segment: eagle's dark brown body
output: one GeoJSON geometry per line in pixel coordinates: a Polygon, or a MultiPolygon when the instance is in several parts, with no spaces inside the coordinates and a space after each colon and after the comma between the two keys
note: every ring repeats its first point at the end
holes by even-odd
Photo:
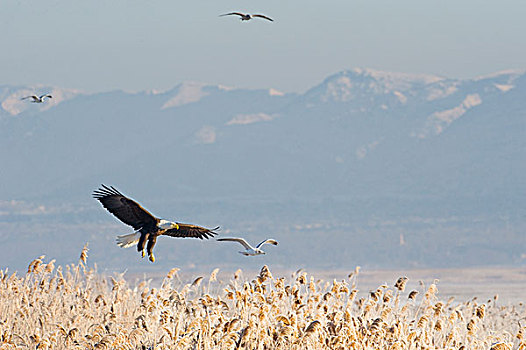
{"type": "MultiPolygon", "coordinates": [[[[212,237],[217,234],[218,227],[212,229],[208,229],[200,226],[173,222],[157,218],[150,213],[139,204],[133,200],[125,196],[113,187],[109,186],[101,185],[101,187],[93,192],[93,197],[99,201],[111,213],[124,223],[134,228],[140,235],[137,245],[137,249],[144,256],[144,248],[147,241],[147,252],[151,261],[155,260],[153,253],[153,247],[155,246],[157,237],[161,235],[166,235],[174,237],[190,237],[202,239],[212,237]]],[[[121,246],[128,246],[136,242],[130,239],[128,243],[121,246]]]]}

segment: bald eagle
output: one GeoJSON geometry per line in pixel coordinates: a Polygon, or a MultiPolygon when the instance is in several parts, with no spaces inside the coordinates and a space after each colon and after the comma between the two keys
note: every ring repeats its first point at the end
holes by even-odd
{"type": "Polygon", "coordinates": [[[126,248],[137,244],[137,249],[144,258],[145,254],[144,249],[147,241],[147,251],[150,261],[154,263],[153,247],[155,246],[157,237],[161,235],[184,238],[189,237],[202,239],[212,237],[218,233],[219,226],[212,229],[205,228],[195,225],[173,222],[155,217],[135,201],[125,196],[112,186],[101,185],[101,187],[93,192],[93,197],[99,201],[103,206],[106,209],[124,223],[133,227],[136,232],[131,234],[118,236],[117,243],[120,247],[126,248]]]}

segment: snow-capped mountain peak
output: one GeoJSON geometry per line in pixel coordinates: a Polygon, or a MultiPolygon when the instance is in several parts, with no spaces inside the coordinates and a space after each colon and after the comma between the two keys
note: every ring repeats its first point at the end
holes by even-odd
{"type": "Polygon", "coordinates": [[[432,75],[389,72],[365,68],[357,68],[349,70],[345,70],[328,77],[318,86],[308,91],[306,95],[317,100],[322,103],[333,102],[349,102],[366,98],[370,100],[383,96],[401,103],[407,102],[406,91],[410,91],[445,80],[444,78],[432,75]]]}
{"type": "Polygon", "coordinates": [[[161,108],[164,109],[168,108],[177,107],[191,103],[197,102],[210,93],[205,90],[207,84],[195,82],[184,82],[174,89],[175,94],[167,101],[164,104],[161,108]]]}

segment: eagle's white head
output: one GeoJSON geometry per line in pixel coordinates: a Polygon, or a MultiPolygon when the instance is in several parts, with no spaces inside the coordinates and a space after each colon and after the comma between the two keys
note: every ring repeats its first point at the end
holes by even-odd
{"type": "Polygon", "coordinates": [[[163,230],[175,229],[179,229],[179,225],[177,223],[162,219],[159,222],[158,227],[163,230]]]}

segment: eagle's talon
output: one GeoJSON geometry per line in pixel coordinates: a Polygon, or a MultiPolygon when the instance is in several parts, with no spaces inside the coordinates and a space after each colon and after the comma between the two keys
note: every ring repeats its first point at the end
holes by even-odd
{"type": "Polygon", "coordinates": [[[149,257],[149,259],[152,263],[155,262],[155,258],[153,254],[152,253],[149,257]]]}
{"type": "Polygon", "coordinates": [[[144,258],[146,254],[144,250],[141,251],[142,258],[144,258]]]}

